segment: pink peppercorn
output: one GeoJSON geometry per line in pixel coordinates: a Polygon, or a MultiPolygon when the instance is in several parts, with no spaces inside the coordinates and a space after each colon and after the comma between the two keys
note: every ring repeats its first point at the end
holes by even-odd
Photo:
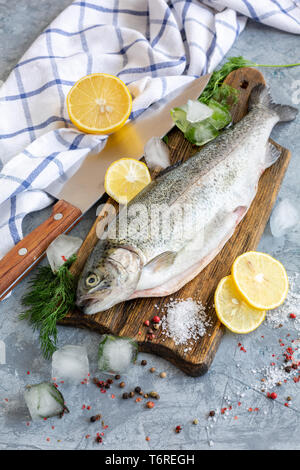
{"type": "Polygon", "coordinates": [[[146,407],[150,409],[151,409],[155,406],[154,402],[150,401],[146,403],[146,407]]]}
{"type": "Polygon", "coordinates": [[[160,317],[156,315],[156,316],[153,317],[152,320],[153,323],[159,323],[160,321],[160,317]]]}

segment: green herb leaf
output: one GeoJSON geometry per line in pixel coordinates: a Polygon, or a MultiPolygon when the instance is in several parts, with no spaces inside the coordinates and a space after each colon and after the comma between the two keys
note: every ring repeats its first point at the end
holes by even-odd
{"type": "Polygon", "coordinates": [[[228,107],[223,105],[211,98],[206,104],[213,110],[213,114],[209,117],[195,123],[190,123],[187,119],[186,107],[184,105],[180,108],[175,108],[171,110],[171,115],[176,125],[184,134],[185,138],[195,145],[201,146],[214,139],[219,133],[218,131],[228,125],[232,119],[228,107]]]}
{"type": "Polygon", "coordinates": [[[68,269],[76,259],[76,255],[72,255],[59,269],[55,275],[49,266],[39,268],[37,274],[30,283],[31,287],[30,291],[26,293],[22,300],[22,305],[28,308],[25,312],[20,315],[19,319],[27,319],[32,325],[34,330],[38,330],[40,343],[42,352],[45,358],[49,359],[56,349],[57,339],[57,322],[66,316],[70,309],[75,306],[76,294],[76,283],[74,278],[68,269]]]}
{"type": "Polygon", "coordinates": [[[228,125],[232,120],[232,118],[228,108],[228,106],[225,106],[219,103],[213,99],[212,99],[208,102],[208,106],[213,110],[213,114],[208,119],[211,124],[218,130],[222,129],[228,125]]]}
{"type": "Polygon", "coordinates": [[[238,90],[224,83],[227,76],[233,71],[243,67],[292,67],[300,65],[299,63],[283,65],[273,65],[257,64],[252,61],[245,59],[241,56],[236,57],[229,57],[226,63],[220,69],[213,72],[209,81],[199,99],[200,102],[209,106],[214,110],[214,114],[209,118],[197,123],[189,123],[186,118],[186,106],[179,107],[171,109],[171,115],[175,124],[184,134],[187,139],[194,144],[198,145],[202,145],[213,139],[218,135],[220,130],[227,126],[231,120],[229,109],[231,104],[237,103],[238,97],[238,90]]]}
{"type": "MultiPolygon", "coordinates": [[[[226,92],[222,85],[227,76],[233,71],[243,67],[259,67],[282,68],[299,66],[300,63],[278,65],[258,64],[254,62],[244,58],[241,56],[236,57],[229,57],[225,64],[218,70],[213,72],[210,79],[201,96],[199,99],[201,102],[206,103],[212,98],[221,103],[220,96],[218,98],[218,93],[222,93],[226,92]],[[223,87],[221,92],[220,87],[223,87]]],[[[230,95],[237,92],[236,90],[229,86],[225,85],[229,91],[230,87],[231,91],[230,95]]]]}
{"type": "MultiPolygon", "coordinates": [[[[219,102],[218,95],[220,93],[219,89],[228,75],[233,71],[243,67],[250,67],[255,65],[253,62],[243,58],[244,57],[240,56],[236,57],[229,57],[227,61],[220,69],[213,72],[209,81],[199,99],[202,102],[206,104],[212,97],[219,102]]],[[[233,90],[233,87],[227,87],[227,92],[229,89],[233,90]]],[[[225,89],[222,90],[225,92],[225,89]]]]}
{"type": "Polygon", "coordinates": [[[218,131],[227,126],[231,121],[231,116],[229,110],[229,103],[233,103],[237,102],[238,96],[238,90],[223,83],[228,74],[239,68],[249,66],[254,66],[253,62],[247,60],[241,57],[231,57],[219,70],[214,71],[208,83],[199,99],[200,102],[209,106],[214,112],[212,116],[200,122],[192,124],[187,121],[186,116],[186,106],[171,109],[171,116],[176,125],[184,134],[187,139],[194,144],[198,145],[202,145],[214,139],[219,133],[218,131]]]}
{"type": "Polygon", "coordinates": [[[105,346],[106,344],[110,342],[121,341],[126,341],[130,343],[133,347],[134,351],[132,355],[131,361],[134,362],[136,361],[138,354],[138,345],[132,338],[115,336],[111,335],[103,335],[103,336],[100,342],[98,352],[98,367],[100,371],[104,371],[106,372],[113,373],[122,372],[117,370],[113,371],[109,368],[109,362],[107,356],[106,358],[104,352],[105,346]]]}
{"type": "Polygon", "coordinates": [[[186,107],[182,106],[183,107],[176,107],[171,109],[171,116],[174,122],[179,129],[184,133],[188,130],[189,124],[186,118],[186,107]]]}
{"type": "Polygon", "coordinates": [[[208,142],[214,139],[219,133],[215,127],[210,123],[209,118],[195,125],[191,125],[185,133],[185,137],[192,143],[195,145],[203,145],[208,142]]]}

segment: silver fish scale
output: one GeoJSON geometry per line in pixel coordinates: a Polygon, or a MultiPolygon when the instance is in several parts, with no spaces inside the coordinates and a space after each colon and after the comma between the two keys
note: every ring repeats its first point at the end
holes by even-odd
{"type": "Polygon", "coordinates": [[[78,306],[84,307],[85,313],[90,314],[104,311],[122,301],[140,297],[166,296],[177,291],[204,269],[207,265],[219,252],[234,232],[237,225],[249,208],[256,193],[258,182],[262,172],[276,161],[281,153],[267,141],[272,129],[278,121],[289,121],[295,118],[297,111],[294,107],[273,103],[266,87],[258,86],[252,90],[250,101],[251,110],[243,120],[223,133],[184,163],[161,175],[141,192],[115,219],[109,227],[108,231],[90,256],[79,280],[77,291],[78,306]]]}
{"type": "MultiPolygon", "coordinates": [[[[139,252],[143,254],[145,263],[164,252],[171,251],[177,252],[185,248],[187,244],[196,238],[200,230],[214,230],[221,225],[217,222],[231,214],[239,207],[243,206],[248,209],[256,192],[257,184],[262,171],[267,166],[265,162],[266,148],[268,138],[272,129],[278,120],[278,116],[271,110],[257,106],[254,110],[250,111],[244,119],[224,132],[218,137],[181,165],[160,176],[144,189],[128,206],[129,213],[127,223],[128,232],[126,237],[120,237],[120,242],[136,247],[139,252]],[[184,207],[189,235],[188,240],[180,238],[180,234],[176,234],[176,224],[170,224],[169,231],[162,237],[159,230],[160,220],[150,220],[154,227],[154,234],[149,231],[148,226],[151,215],[151,208],[156,205],[165,207],[163,216],[167,217],[167,209],[171,210],[175,207],[184,207]],[[138,223],[147,229],[148,237],[137,237],[136,214],[130,215],[130,211],[139,205],[143,205],[148,215],[138,223]]],[[[122,211],[119,216],[122,220],[122,211]]]]}

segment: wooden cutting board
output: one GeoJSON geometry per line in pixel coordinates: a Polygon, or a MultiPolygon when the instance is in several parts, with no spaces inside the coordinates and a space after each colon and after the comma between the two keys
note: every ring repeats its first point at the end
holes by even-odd
{"type": "MultiPolygon", "coordinates": [[[[169,297],[137,299],[122,303],[103,313],[92,315],[84,315],[78,310],[70,312],[64,319],[61,324],[91,329],[101,334],[106,333],[132,338],[138,342],[140,351],[156,354],[170,361],[190,376],[198,376],[204,374],[211,364],[223,333],[223,327],[218,320],[213,307],[213,297],[217,284],[222,277],[229,274],[231,266],[236,257],[246,251],[256,249],[269,217],[290,159],[290,152],[276,143],[281,152],[281,156],[277,162],[263,174],[260,180],[257,194],[247,214],[238,226],[234,234],[214,260],[194,279],[177,292],[169,297]],[[170,301],[170,297],[174,299],[185,299],[190,297],[201,300],[207,311],[211,324],[204,337],[194,343],[190,351],[184,353],[185,346],[176,346],[172,339],[164,337],[159,329],[153,341],[147,340],[147,329],[143,324],[145,320],[150,320],[158,311],[156,305],[161,309],[170,301]]],[[[246,114],[248,98],[253,87],[258,84],[265,83],[262,73],[252,68],[244,68],[231,73],[226,79],[226,83],[238,89],[240,93],[238,103],[231,108],[234,122],[239,120],[246,114]]],[[[168,141],[171,152],[171,160],[173,164],[182,158],[186,159],[199,150],[185,140],[182,133],[174,128],[168,134],[168,141]]],[[[97,219],[80,250],[77,261],[72,267],[72,271],[76,276],[80,273],[89,254],[97,242],[96,227],[106,214],[106,206],[97,219]]],[[[108,203],[113,204],[112,200],[108,198],[108,203]]]]}

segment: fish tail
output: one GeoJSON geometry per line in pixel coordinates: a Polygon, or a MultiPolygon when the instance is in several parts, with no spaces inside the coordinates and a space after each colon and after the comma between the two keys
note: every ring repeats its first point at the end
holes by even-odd
{"type": "Polygon", "coordinates": [[[286,122],[291,121],[295,119],[298,113],[298,109],[292,106],[288,105],[283,105],[275,103],[273,101],[268,88],[264,84],[259,84],[253,88],[250,96],[249,101],[248,109],[250,110],[256,107],[264,107],[275,112],[279,119],[279,122],[286,122]]]}

